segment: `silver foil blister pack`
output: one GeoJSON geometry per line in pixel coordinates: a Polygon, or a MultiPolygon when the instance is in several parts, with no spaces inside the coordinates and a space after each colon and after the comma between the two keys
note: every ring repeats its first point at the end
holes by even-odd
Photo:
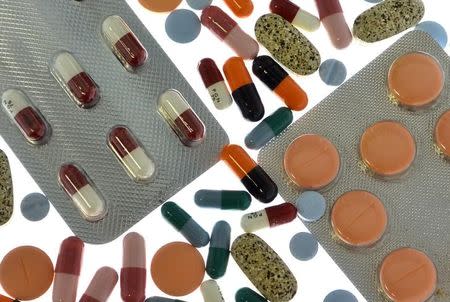
{"type": "Polygon", "coordinates": [[[450,212],[450,162],[436,152],[433,136],[435,125],[442,113],[450,109],[450,101],[448,91],[448,82],[450,78],[450,60],[442,48],[429,36],[422,32],[414,31],[407,34],[341,86],[272,141],[260,152],[258,160],[260,164],[278,185],[281,196],[288,202],[295,202],[302,191],[293,183],[285,172],[283,163],[285,151],[293,140],[304,134],[319,134],[329,139],[338,149],[341,159],[341,169],[337,181],[322,192],[327,201],[327,212],[318,222],[304,223],[318,239],[324,248],[361,292],[368,301],[385,301],[386,297],[380,290],[378,275],[379,267],[385,257],[391,252],[402,247],[411,247],[426,253],[434,263],[438,272],[438,281],[437,292],[433,301],[448,301],[450,290],[450,264],[449,260],[450,232],[449,216],[450,212]],[[441,65],[446,82],[439,98],[434,106],[425,110],[412,112],[393,104],[388,95],[387,77],[391,64],[399,57],[410,52],[422,52],[432,55],[441,65]],[[395,180],[384,180],[375,177],[364,169],[358,148],[361,136],[368,127],[381,120],[392,120],[400,122],[408,128],[416,141],[417,151],[415,160],[408,173],[395,180]],[[379,197],[387,210],[388,218],[388,228],[381,241],[372,247],[353,249],[337,242],[330,221],[331,210],[334,203],[342,194],[352,190],[366,190],[379,197]]]}
{"type": "Polygon", "coordinates": [[[33,145],[28,143],[2,109],[0,116],[0,133],[75,234],[86,242],[98,244],[108,242],[116,238],[189,183],[219,160],[219,152],[228,141],[227,135],[190,86],[124,0],[67,1],[55,0],[4,0],[0,7],[1,44],[0,53],[0,92],[13,88],[21,89],[39,110],[52,128],[51,136],[45,145],[33,145]],[[49,64],[54,54],[62,50],[72,53],[100,88],[101,98],[94,107],[89,109],[79,108],[68,96],[50,73],[49,64]],[[72,161],[85,171],[107,203],[107,215],[99,222],[87,222],[58,184],[58,171],[61,165],[72,161]],[[107,138],[110,129],[116,125],[125,125],[135,134],[155,163],[156,167],[155,175],[149,183],[137,183],[132,180],[108,147],[107,138]],[[159,96],[169,89],[175,89],[182,94],[205,125],[206,135],[202,143],[193,147],[184,146],[158,112],[157,103],[159,96]],[[127,71],[105,43],[101,33],[102,21],[110,15],[120,15],[147,50],[148,56],[146,63],[134,72],[127,71]]]}

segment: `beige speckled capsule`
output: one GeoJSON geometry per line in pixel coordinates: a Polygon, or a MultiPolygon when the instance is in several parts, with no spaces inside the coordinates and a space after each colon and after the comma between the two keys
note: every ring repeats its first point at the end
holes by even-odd
{"type": "Polygon", "coordinates": [[[271,302],[284,302],[291,301],[297,292],[297,280],[287,266],[274,250],[264,241],[259,237],[253,234],[247,233],[236,238],[231,247],[231,253],[234,259],[245,274],[258,290],[271,302]]]}
{"type": "Polygon", "coordinates": [[[385,0],[359,15],[356,19],[353,26],[353,35],[363,41],[371,43],[383,40],[395,35],[415,25],[421,20],[424,15],[425,10],[423,2],[420,0],[385,0]]]}
{"type": "Polygon", "coordinates": [[[2,225],[9,221],[12,215],[13,211],[13,190],[9,163],[7,157],[4,152],[0,150],[0,225],[2,225]]]}
{"type": "Polygon", "coordinates": [[[313,73],[319,68],[321,61],[320,55],[318,51],[311,42],[292,25],[279,15],[273,14],[267,14],[260,17],[257,21],[255,27],[255,34],[258,41],[281,63],[294,72],[300,75],[308,75],[313,73]]]}

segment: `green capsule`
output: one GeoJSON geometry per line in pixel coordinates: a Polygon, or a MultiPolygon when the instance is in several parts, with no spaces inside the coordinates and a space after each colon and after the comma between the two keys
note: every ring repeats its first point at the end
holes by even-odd
{"type": "Polygon", "coordinates": [[[194,199],[196,204],[200,207],[214,208],[218,208],[226,210],[231,209],[241,210],[245,210],[249,207],[251,202],[251,198],[250,194],[245,191],[232,191],[224,190],[220,191],[212,190],[199,190],[195,195],[194,199]]]}
{"type": "Polygon", "coordinates": [[[227,222],[223,221],[218,221],[215,225],[212,232],[209,251],[207,260],[206,271],[211,278],[216,279],[221,277],[225,274],[227,267],[229,258],[230,250],[229,252],[230,246],[231,227],[227,222]]]}
{"type": "Polygon", "coordinates": [[[267,302],[267,300],[263,297],[251,289],[246,287],[239,289],[236,293],[235,298],[236,302],[267,302]]]}

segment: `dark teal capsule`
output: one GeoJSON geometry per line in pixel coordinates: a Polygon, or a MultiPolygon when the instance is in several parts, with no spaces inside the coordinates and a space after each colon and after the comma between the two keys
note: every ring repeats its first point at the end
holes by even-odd
{"type": "Polygon", "coordinates": [[[206,271],[211,278],[216,279],[221,277],[225,275],[228,264],[229,257],[230,251],[229,252],[230,246],[231,228],[229,224],[225,221],[220,221],[215,224],[212,232],[209,251],[207,260],[206,271]]]}
{"type": "Polygon", "coordinates": [[[263,297],[251,289],[246,287],[239,289],[236,293],[235,298],[236,302],[267,302],[267,300],[263,297]]]}
{"type": "Polygon", "coordinates": [[[251,196],[248,192],[244,191],[234,191],[224,190],[220,191],[216,190],[199,190],[194,197],[195,203],[200,207],[213,208],[217,208],[227,210],[229,209],[244,210],[248,209],[251,203],[251,196]]]}
{"type": "Polygon", "coordinates": [[[292,123],[293,119],[293,115],[290,109],[285,107],[281,107],[272,114],[266,118],[260,123],[247,135],[245,139],[245,143],[248,148],[257,150],[261,148],[272,139],[279,134],[284,130],[292,123]]]}
{"type": "Polygon", "coordinates": [[[145,302],[184,302],[186,301],[175,299],[161,297],[155,296],[154,297],[150,297],[145,300],[145,302]]]}
{"type": "Polygon", "coordinates": [[[177,229],[194,247],[201,247],[206,246],[209,242],[209,235],[191,216],[175,203],[169,201],[164,204],[161,208],[162,216],[177,229]]]}

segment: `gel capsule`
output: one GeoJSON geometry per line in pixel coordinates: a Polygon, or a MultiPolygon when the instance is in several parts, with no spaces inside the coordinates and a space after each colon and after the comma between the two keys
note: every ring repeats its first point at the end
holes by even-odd
{"type": "Polygon", "coordinates": [[[227,108],[232,104],[232,99],[227,87],[224,81],[224,79],[214,60],[209,58],[205,58],[200,61],[198,68],[200,74],[202,78],[204,84],[207,89],[216,108],[220,110],[227,108]]]}
{"type": "Polygon", "coordinates": [[[247,287],[246,287],[239,289],[236,293],[235,298],[236,302],[267,302],[267,300],[263,297],[251,289],[247,287]]]}
{"type": "Polygon", "coordinates": [[[241,180],[242,183],[246,188],[255,198],[264,203],[268,203],[274,200],[278,193],[278,189],[276,185],[266,172],[249,156],[243,148],[237,145],[226,145],[221,152],[221,157],[241,180]]]}
{"type": "Polygon", "coordinates": [[[106,44],[112,51],[117,58],[128,71],[133,71],[140,66],[144,64],[147,59],[148,54],[145,48],[129,27],[121,17],[116,15],[107,17],[103,22],[102,27],[102,34],[106,44]]]}
{"type": "Polygon", "coordinates": [[[269,56],[260,56],[254,59],[252,70],[254,74],[273,91],[285,102],[286,106],[293,110],[299,111],[305,108],[308,103],[308,98],[306,93],[302,89],[282,67],[269,56]]]}
{"type": "Polygon", "coordinates": [[[238,57],[232,57],[225,62],[223,69],[232,93],[234,99],[241,110],[243,117],[251,121],[259,121],[264,115],[265,111],[261,99],[242,58],[238,57]]]}
{"type": "Polygon", "coordinates": [[[217,208],[225,210],[231,209],[242,210],[246,210],[250,206],[251,202],[251,198],[250,194],[245,191],[231,191],[225,190],[221,191],[209,190],[199,190],[194,197],[195,202],[199,207],[212,208],[217,208]]]}
{"type": "Polygon", "coordinates": [[[170,126],[183,144],[189,147],[201,144],[205,138],[206,132],[204,124],[191,107],[181,93],[173,89],[169,89],[160,95],[158,102],[158,112],[170,126]]]}
{"type": "Polygon", "coordinates": [[[132,179],[138,182],[146,182],[151,179],[155,172],[155,165],[152,159],[148,155],[140,143],[130,130],[127,127],[119,125],[111,129],[108,138],[108,145],[116,156],[132,179]]]}
{"type": "Polygon", "coordinates": [[[194,247],[202,247],[208,244],[210,239],[208,234],[191,216],[175,203],[169,201],[164,204],[161,208],[162,216],[181,233],[194,247]]]}
{"type": "Polygon", "coordinates": [[[93,222],[100,220],[105,216],[107,211],[105,203],[102,197],[95,188],[92,182],[84,171],[74,164],[65,164],[60,167],[58,180],[60,185],[71,199],[74,204],[80,212],[83,217],[88,221],[93,222]]]}
{"type": "Polygon", "coordinates": [[[217,6],[210,6],[202,11],[201,22],[204,26],[211,30],[219,39],[224,41],[227,45],[235,51],[237,55],[245,59],[252,59],[256,57],[259,51],[259,44],[239,27],[236,22],[217,6]]]}
{"type": "Polygon", "coordinates": [[[318,8],[319,14],[320,19],[322,23],[327,31],[332,43],[336,49],[341,49],[347,47],[351,42],[353,37],[351,32],[346,22],[339,0],[330,0],[324,1],[320,0],[316,0],[316,4],[318,8]]]}
{"type": "Polygon", "coordinates": [[[212,232],[211,237],[206,267],[206,271],[211,278],[216,279],[221,277],[225,275],[227,268],[228,264],[229,256],[231,229],[230,225],[225,221],[220,221],[215,224],[212,232]]]}
{"type": "Polygon", "coordinates": [[[237,17],[246,17],[250,16],[254,9],[254,6],[251,0],[224,0],[226,4],[233,12],[237,17]]]}
{"type": "Polygon", "coordinates": [[[51,134],[51,128],[39,111],[31,102],[25,93],[17,89],[9,89],[2,94],[2,106],[9,117],[19,129],[28,142],[35,144],[43,144],[47,142],[51,134]]]}
{"type": "Polygon", "coordinates": [[[215,280],[207,280],[202,283],[200,287],[204,302],[224,302],[224,299],[222,294],[220,288],[215,280]]]}
{"type": "Polygon", "coordinates": [[[264,228],[273,227],[291,222],[297,217],[297,209],[293,204],[289,203],[284,203],[279,205],[273,206],[260,211],[247,214],[243,215],[241,222],[241,226],[245,232],[250,233],[264,228]]]}
{"type": "Polygon", "coordinates": [[[293,25],[308,31],[313,31],[317,30],[320,26],[320,21],[317,17],[302,9],[298,6],[292,2],[288,0],[272,0],[270,4],[270,9],[272,13],[277,14],[283,17],[284,19],[293,24],[293,25]]]}
{"type": "Polygon", "coordinates": [[[56,53],[51,64],[50,69],[51,73],[73,102],[74,101],[80,108],[90,108],[96,105],[100,97],[99,87],[90,76],[78,62],[72,54],[66,51],[63,51],[56,53]]]}
{"type": "Polygon", "coordinates": [[[121,297],[124,302],[141,302],[145,300],[146,278],[146,256],[145,241],[143,237],[137,233],[132,232],[126,235],[123,240],[123,263],[120,275],[121,291],[121,297]]]}

